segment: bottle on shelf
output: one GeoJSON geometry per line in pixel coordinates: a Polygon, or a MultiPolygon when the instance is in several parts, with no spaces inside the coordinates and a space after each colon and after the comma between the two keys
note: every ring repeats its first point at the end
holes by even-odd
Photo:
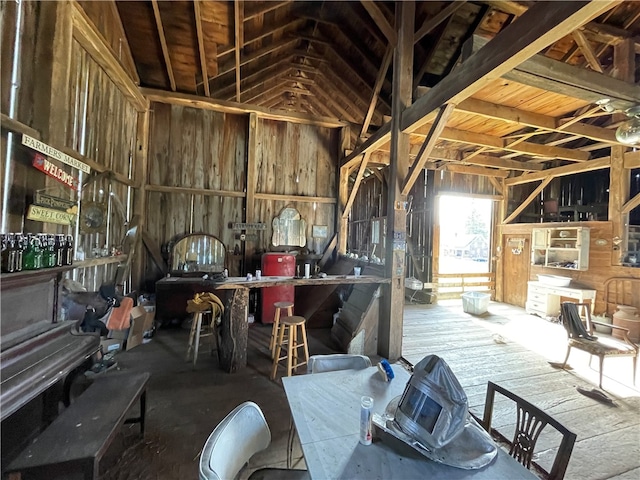
{"type": "Polygon", "coordinates": [[[60,267],[64,265],[63,261],[64,249],[65,238],[63,234],[58,234],[55,236],[54,247],[56,258],[56,267],[60,267]]]}
{"type": "Polygon", "coordinates": [[[15,272],[17,267],[16,263],[17,253],[17,248],[15,242],[15,238],[13,234],[4,234],[1,239],[2,245],[1,270],[5,273],[10,273],[15,272]]]}
{"type": "Polygon", "coordinates": [[[26,238],[26,243],[25,248],[23,254],[23,258],[22,265],[24,270],[35,270],[38,268],[37,264],[35,242],[36,238],[32,234],[28,234],[26,238]]]}
{"type": "Polygon", "coordinates": [[[67,235],[63,250],[63,265],[67,266],[73,264],[74,253],[73,238],[71,235],[67,235]]]}
{"type": "Polygon", "coordinates": [[[54,247],[54,236],[52,235],[41,236],[42,241],[43,259],[42,268],[51,268],[56,266],[56,257],[54,247]]]}
{"type": "Polygon", "coordinates": [[[24,240],[24,236],[21,234],[15,234],[14,237],[16,255],[15,262],[15,267],[17,272],[22,271],[23,267],[23,255],[25,247],[24,240]]]}

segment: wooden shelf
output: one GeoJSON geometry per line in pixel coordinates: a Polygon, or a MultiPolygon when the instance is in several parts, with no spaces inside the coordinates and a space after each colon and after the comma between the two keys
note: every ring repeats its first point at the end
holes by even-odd
{"type": "Polygon", "coordinates": [[[2,273],[0,277],[3,280],[5,280],[28,277],[45,276],[49,276],[53,277],[58,274],[75,268],[75,265],[68,266],[48,268],[43,268],[35,270],[23,270],[19,272],[7,273],[2,273]]]}
{"type": "Polygon", "coordinates": [[[127,260],[127,255],[121,255],[105,257],[101,257],[91,258],[83,261],[77,262],[72,265],[72,268],[85,268],[122,262],[127,260]]]}

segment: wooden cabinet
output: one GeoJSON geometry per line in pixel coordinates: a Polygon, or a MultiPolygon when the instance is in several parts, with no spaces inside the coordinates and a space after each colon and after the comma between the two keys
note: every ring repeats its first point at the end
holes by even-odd
{"type": "Polygon", "coordinates": [[[534,314],[544,318],[549,316],[556,317],[560,314],[560,306],[561,300],[567,298],[574,299],[579,303],[591,302],[591,312],[594,311],[596,291],[590,289],[563,287],[550,285],[537,281],[528,281],[527,299],[525,309],[527,313],[534,314]]]}
{"type": "Polygon", "coordinates": [[[567,227],[565,228],[541,228],[532,230],[532,252],[531,261],[532,265],[577,270],[588,270],[590,234],[589,228],[583,227],[567,227]]]}

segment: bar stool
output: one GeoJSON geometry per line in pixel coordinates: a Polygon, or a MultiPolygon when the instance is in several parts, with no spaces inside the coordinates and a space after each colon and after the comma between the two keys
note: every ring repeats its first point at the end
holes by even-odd
{"type": "Polygon", "coordinates": [[[281,314],[281,310],[287,309],[287,316],[293,316],[293,309],[294,303],[286,301],[279,302],[274,302],[275,312],[271,335],[269,348],[271,353],[272,360],[275,356],[276,344],[277,343],[281,314]]]}
{"type": "Polygon", "coordinates": [[[212,314],[212,310],[206,310],[202,311],[194,312],[194,317],[192,321],[186,358],[188,362],[193,351],[193,363],[194,369],[196,365],[201,338],[206,337],[212,337],[211,342],[211,352],[215,349],[217,341],[215,344],[214,342],[215,330],[215,319],[212,314]],[[203,318],[205,315],[210,318],[210,322],[205,321],[203,326],[203,318]]]}
{"type": "Polygon", "coordinates": [[[303,365],[307,364],[309,357],[307,342],[306,327],[305,329],[306,318],[299,316],[287,316],[280,319],[280,326],[278,338],[276,345],[276,353],[273,360],[273,365],[271,379],[275,379],[279,362],[286,359],[287,363],[287,376],[291,376],[292,369],[297,371],[297,367],[303,365]],[[298,349],[303,347],[304,351],[305,360],[301,362],[298,361],[298,349]],[[303,343],[298,343],[297,338],[297,333],[299,327],[303,343]],[[287,352],[285,356],[280,357],[281,351],[286,344],[287,352]],[[285,340],[285,329],[287,332],[287,340],[285,340]]]}

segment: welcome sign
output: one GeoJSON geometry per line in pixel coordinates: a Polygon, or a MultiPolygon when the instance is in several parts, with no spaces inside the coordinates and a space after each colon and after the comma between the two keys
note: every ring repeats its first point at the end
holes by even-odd
{"type": "Polygon", "coordinates": [[[66,172],[51,162],[49,162],[43,155],[35,154],[32,165],[36,168],[44,173],[74,190],[77,192],[79,180],[66,172]]]}

